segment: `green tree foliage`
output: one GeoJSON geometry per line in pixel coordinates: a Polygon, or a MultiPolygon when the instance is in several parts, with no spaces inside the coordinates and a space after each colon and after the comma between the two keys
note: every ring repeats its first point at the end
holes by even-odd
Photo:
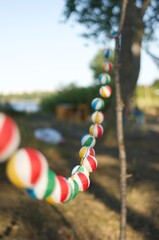
{"type": "Polygon", "coordinates": [[[159,89],[159,79],[158,79],[154,81],[152,85],[153,88],[159,89]]]}
{"type": "MultiPolygon", "coordinates": [[[[140,69],[140,65],[141,45],[143,39],[151,40],[154,36],[154,32],[159,22],[159,0],[129,0],[128,2],[124,25],[123,30],[121,36],[121,64],[120,75],[122,90],[122,97],[126,105],[131,97],[135,88],[139,73],[140,69]]],[[[119,22],[121,11],[122,1],[112,0],[80,0],[82,1],[74,0],[65,0],[65,5],[64,14],[66,18],[74,17],[73,20],[78,22],[86,27],[86,30],[83,34],[83,36],[88,37],[92,37],[99,40],[105,40],[108,35],[113,30],[117,30],[119,22]]]]}
{"type": "MultiPolygon", "coordinates": [[[[104,38],[113,30],[117,30],[121,13],[122,1],[114,0],[97,0],[99,1],[91,0],[80,0],[82,1],[74,0],[65,0],[65,5],[64,14],[67,19],[74,14],[74,20],[82,24],[86,27],[86,31],[83,36],[87,37],[104,38]]],[[[153,36],[157,21],[159,23],[159,0],[131,0],[132,12],[134,16],[132,20],[134,28],[133,31],[136,32],[139,26],[139,18],[142,22],[142,25],[144,29],[145,35],[148,39],[152,38],[153,36]]]]}

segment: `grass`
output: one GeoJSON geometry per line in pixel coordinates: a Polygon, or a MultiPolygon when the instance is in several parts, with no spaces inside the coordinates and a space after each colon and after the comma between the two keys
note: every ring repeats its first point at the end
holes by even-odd
{"type": "MultiPolygon", "coordinates": [[[[44,201],[38,201],[30,198],[24,190],[20,190],[10,184],[5,175],[5,164],[1,164],[1,171],[0,175],[1,183],[0,194],[1,198],[0,205],[0,239],[25,240],[117,240],[119,235],[120,204],[119,183],[119,168],[118,151],[115,142],[111,143],[104,140],[108,137],[107,135],[98,140],[95,148],[98,165],[97,171],[91,174],[91,184],[89,189],[85,192],[81,193],[73,200],[66,204],[51,205],[44,201]],[[10,226],[10,230],[6,231],[10,226]]],[[[159,225],[158,221],[159,213],[158,207],[159,201],[159,175],[158,146],[159,134],[151,131],[142,132],[134,131],[126,135],[126,142],[129,178],[128,178],[127,201],[128,211],[127,240],[159,240],[159,225]]],[[[22,141],[21,142],[21,147],[30,146],[39,149],[47,158],[50,167],[58,174],[69,177],[72,167],[79,163],[79,159],[78,152],[80,148],[80,139],[82,135],[88,131],[89,123],[81,123],[57,121],[53,116],[27,115],[22,116],[14,116],[21,130],[22,141]],[[52,127],[60,130],[66,139],[66,143],[62,145],[57,145],[47,144],[34,138],[33,132],[36,127],[52,127]]]]}

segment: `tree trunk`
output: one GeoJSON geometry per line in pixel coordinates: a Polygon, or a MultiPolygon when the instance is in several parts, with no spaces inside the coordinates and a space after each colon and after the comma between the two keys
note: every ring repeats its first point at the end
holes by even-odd
{"type": "Polygon", "coordinates": [[[128,1],[127,9],[124,23],[122,32],[121,43],[121,69],[120,74],[121,86],[122,86],[121,90],[122,98],[124,102],[125,108],[129,107],[129,100],[130,102],[132,96],[135,89],[139,74],[140,68],[141,46],[141,44],[143,33],[142,17],[140,13],[140,10],[136,7],[135,2],[134,0],[130,0],[132,1],[128,1]]]}

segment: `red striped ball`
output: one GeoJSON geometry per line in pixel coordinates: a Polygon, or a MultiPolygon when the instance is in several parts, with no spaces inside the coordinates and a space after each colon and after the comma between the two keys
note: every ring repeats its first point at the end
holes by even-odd
{"type": "Polygon", "coordinates": [[[81,159],[89,155],[95,156],[95,152],[94,148],[92,148],[84,146],[84,147],[81,148],[79,152],[79,156],[81,159]]]}
{"type": "Polygon", "coordinates": [[[18,147],[20,143],[20,135],[19,130],[17,125],[12,118],[11,118],[5,114],[4,113],[0,113],[0,162],[4,162],[5,161],[11,156],[18,147]]]}
{"type": "Polygon", "coordinates": [[[96,138],[102,136],[103,132],[103,128],[102,125],[98,124],[92,124],[89,129],[90,134],[94,136],[96,138]]]}
{"type": "Polygon", "coordinates": [[[84,172],[79,172],[75,174],[71,177],[71,178],[76,181],[79,187],[79,191],[83,191],[87,190],[90,184],[90,180],[88,175],[83,173],[84,172]]]}
{"type": "Polygon", "coordinates": [[[105,62],[102,64],[102,68],[104,72],[110,72],[112,70],[113,66],[111,62],[105,62]]]}
{"type": "Polygon", "coordinates": [[[37,151],[36,149],[28,148],[22,148],[17,151],[8,162],[7,167],[7,174],[10,181],[15,185],[22,188],[32,188],[43,176],[48,170],[48,164],[46,159],[41,152],[37,151]]]}
{"type": "Polygon", "coordinates": [[[57,203],[61,203],[67,201],[68,197],[69,198],[71,194],[71,188],[67,180],[68,179],[66,179],[62,176],[57,176],[56,179],[54,191],[53,190],[52,194],[45,200],[52,204],[57,203]]]}
{"type": "Polygon", "coordinates": [[[99,90],[100,95],[105,98],[109,98],[111,96],[112,92],[112,88],[109,86],[102,86],[99,90]]]}
{"type": "Polygon", "coordinates": [[[97,166],[97,161],[95,157],[90,155],[86,157],[81,161],[81,164],[90,172],[92,172],[96,170],[97,166]]]}

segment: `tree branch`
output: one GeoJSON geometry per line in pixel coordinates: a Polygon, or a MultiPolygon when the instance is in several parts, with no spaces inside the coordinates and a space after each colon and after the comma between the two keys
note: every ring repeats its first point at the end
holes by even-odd
{"type": "Polygon", "coordinates": [[[119,22],[118,32],[113,35],[114,34],[110,34],[109,37],[111,38],[115,38],[119,37],[122,31],[125,19],[127,5],[129,0],[123,0],[121,13],[120,24],[119,22]]]}
{"type": "Polygon", "coordinates": [[[151,0],[146,0],[143,2],[143,6],[141,10],[141,15],[143,16],[147,8],[151,3],[151,0]]]}

